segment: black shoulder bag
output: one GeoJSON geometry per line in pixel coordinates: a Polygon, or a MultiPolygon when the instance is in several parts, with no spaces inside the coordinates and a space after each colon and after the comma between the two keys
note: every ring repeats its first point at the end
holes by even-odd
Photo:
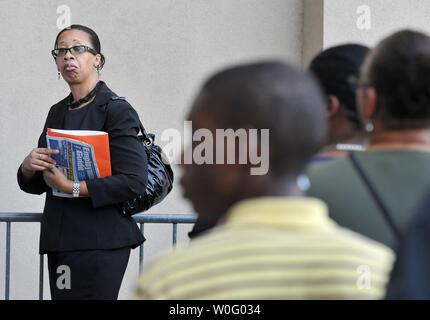
{"type": "Polygon", "coordinates": [[[402,236],[401,232],[397,227],[392,217],[382,199],[379,195],[368,177],[358,162],[356,157],[352,151],[348,156],[357,172],[360,177],[364,183],[375,202],[379,208],[384,218],[392,230],[398,240],[401,240],[402,236]]]}
{"type": "Polygon", "coordinates": [[[119,204],[120,209],[122,214],[128,216],[145,211],[162,201],[172,189],[174,176],[170,165],[167,159],[164,155],[161,148],[154,144],[155,137],[154,134],[148,134],[141,123],[140,125],[140,128],[142,135],[137,136],[143,144],[148,160],[148,179],[146,188],[144,193],[132,199],[119,204]]]}
{"type": "MultiPolygon", "coordinates": [[[[142,134],[137,136],[142,143],[147,156],[148,164],[148,178],[146,188],[144,193],[130,200],[117,204],[117,206],[122,214],[128,216],[145,211],[162,201],[168,194],[172,190],[174,177],[171,167],[167,159],[164,155],[161,148],[154,144],[155,136],[154,134],[148,134],[140,122],[140,129],[142,134]]],[[[116,96],[111,98],[111,100],[125,100],[125,98],[116,96]]]]}

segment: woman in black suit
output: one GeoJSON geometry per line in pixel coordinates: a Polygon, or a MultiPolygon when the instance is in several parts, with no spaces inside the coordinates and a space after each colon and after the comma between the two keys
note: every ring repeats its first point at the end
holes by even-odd
{"type": "Polygon", "coordinates": [[[140,125],[139,117],[131,105],[111,91],[99,78],[99,71],[104,65],[104,57],[100,51],[100,43],[95,31],[80,25],[73,25],[59,33],[55,42],[55,48],[52,52],[57,66],[58,72],[69,85],[71,92],[66,98],[51,107],[37,147],[26,157],[18,170],[18,184],[23,191],[34,194],[46,193],[45,205],[42,218],[40,240],[40,254],[48,254],[48,261],[51,295],[53,299],[117,299],[121,283],[129,260],[130,250],[139,246],[145,240],[133,219],[120,214],[116,204],[130,199],[144,192],[147,180],[147,158],[143,147],[137,136],[140,125]],[[56,166],[51,156],[56,150],[48,149],[46,142],[46,128],[93,130],[107,131],[109,136],[112,176],[74,183],[66,178],[56,166]],[[74,198],[53,197],[52,188],[71,194],[74,198]]]}

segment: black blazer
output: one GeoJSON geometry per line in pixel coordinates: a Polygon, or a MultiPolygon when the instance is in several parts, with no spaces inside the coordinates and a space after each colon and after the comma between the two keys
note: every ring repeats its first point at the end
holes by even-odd
{"type": "MultiPolygon", "coordinates": [[[[109,136],[112,176],[103,178],[86,181],[90,196],[82,198],[65,198],[53,196],[52,190],[44,181],[42,172],[38,171],[28,182],[24,182],[21,166],[18,170],[18,184],[23,191],[33,194],[41,194],[46,192],[46,199],[41,223],[40,246],[40,253],[77,250],[100,249],[109,249],[125,247],[137,247],[145,240],[133,218],[121,215],[115,204],[128,200],[144,192],[147,181],[147,157],[143,146],[137,137],[140,125],[140,121],[138,115],[132,106],[124,100],[119,99],[103,82],[93,102],[88,105],[89,109],[79,129],[86,130],[97,130],[109,132],[109,136]]],[[[47,148],[46,133],[47,128],[62,129],[67,108],[68,97],[51,107],[43,130],[38,142],[38,148],[47,148]]]]}

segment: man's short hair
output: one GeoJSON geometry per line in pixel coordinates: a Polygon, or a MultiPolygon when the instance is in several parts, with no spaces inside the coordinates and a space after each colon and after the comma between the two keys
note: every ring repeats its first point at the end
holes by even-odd
{"type": "Polygon", "coordinates": [[[270,172],[283,175],[300,173],[308,161],[326,143],[326,115],[325,102],[322,91],[314,78],[310,73],[306,73],[289,64],[278,62],[262,62],[233,67],[220,72],[211,77],[204,85],[202,91],[208,96],[209,102],[206,106],[204,111],[210,113],[219,128],[231,128],[235,130],[243,128],[269,129],[270,145],[270,172]]]}

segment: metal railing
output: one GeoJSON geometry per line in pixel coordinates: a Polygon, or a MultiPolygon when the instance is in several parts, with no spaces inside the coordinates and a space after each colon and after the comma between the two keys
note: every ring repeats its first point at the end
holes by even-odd
{"type": "MultiPolygon", "coordinates": [[[[38,213],[0,213],[0,222],[6,222],[6,260],[5,283],[5,300],[9,300],[10,280],[10,265],[11,231],[11,224],[14,222],[41,222],[42,214],[38,213]]],[[[171,223],[173,228],[172,233],[172,239],[173,247],[177,242],[177,224],[191,224],[196,222],[196,215],[190,214],[137,214],[132,216],[139,225],[143,236],[144,232],[144,223],[171,223]]],[[[39,270],[39,300],[43,300],[43,292],[44,278],[43,274],[44,270],[44,255],[40,253],[39,270]]],[[[139,248],[139,272],[141,272],[144,258],[144,242],[139,248]]]]}

